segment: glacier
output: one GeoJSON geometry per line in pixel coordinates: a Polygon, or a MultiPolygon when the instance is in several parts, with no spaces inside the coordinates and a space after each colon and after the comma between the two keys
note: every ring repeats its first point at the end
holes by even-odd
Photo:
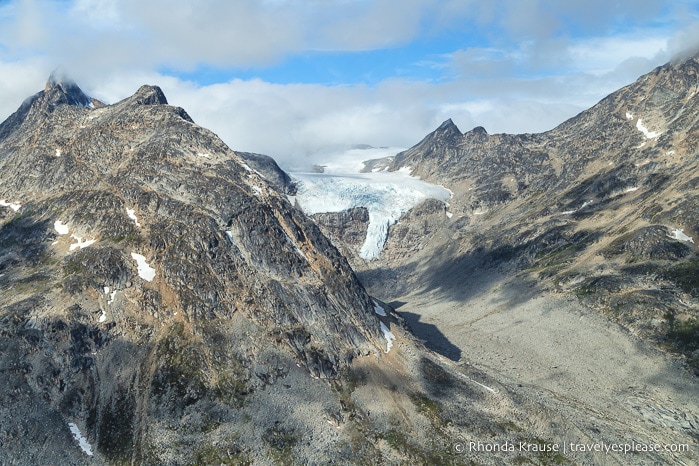
{"type": "Polygon", "coordinates": [[[296,181],[298,189],[295,198],[302,210],[308,215],[330,212],[339,212],[355,207],[365,207],[369,213],[369,223],[365,240],[360,250],[360,257],[366,260],[372,260],[378,258],[383,249],[388,236],[389,227],[398,221],[400,216],[424,200],[430,198],[445,201],[451,197],[451,191],[441,186],[431,184],[409,175],[409,170],[403,169],[397,172],[382,171],[370,173],[359,173],[363,166],[362,161],[396,154],[401,149],[381,149],[363,150],[355,149],[329,157],[330,162],[321,164],[325,167],[324,173],[291,172],[291,176],[296,181]]]}

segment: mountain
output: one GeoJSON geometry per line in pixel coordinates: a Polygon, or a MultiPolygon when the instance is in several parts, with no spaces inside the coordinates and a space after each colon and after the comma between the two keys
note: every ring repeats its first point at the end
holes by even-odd
{"type": "Polygon", "coordinates": [[[567,400],[572,405],[581,403],[633,424],[639,419],[674,429],[678,437],[697,439],[699,425],[686,419],[699,415],[699,254],[699,151],[699,56],[692,56],[657,68],[550,131],[538,134],[490,134],[480,126],[464,133],[449,119],[411,148],[392,157],[367,162],[367,166],[389,166],[389,170],[408,170],[415,176],[450,189],[454,195],[445,203],[429,200],[414,208],[389,229],[387,242],[378,261],[363,262],[350,243],[343,243],[343,232],[320,226],[344,251],[353,252],[352,264],[370,293],[392,304],[426,346],[450,359],[488,369],[499,380],[509,378],[567,400]],[[661,412],[678,422],[664,421],[652,414],[661,412]]]}
{"type": "MultiPolygon", "coordinates": [[[[178,435],[172,420],[201,409],[193,425],[222,422],[243,399],[301,367],[311,376],[322,379],[334,378],[356,356],[382,353],[386,343],[373,304],[346,262],[313,224],[246,162],[264,173],[279,169],[273,160],[260,156],[238,156],[210,132],[195,125],[183,109],[170,106],[159,87],[143,86],[132,96],[116,104],[97,108],[75,83],[52,76],[45,89],[27,100],[0,128],[0,278],[1,366],[8,375],[2,384],[3,419],[11,419],[0,438],[33,440],[38,450],[60,416],[79,426],[106,460],[160,462],[176,449],[167,436],[178,435]],[[30,434],[22,430],[29,420],[40,426],[30,434]]],[[[33,456],[11,442],[0,456],[24,461],[33,456]]],[[[55,453],[54,461],[71,461],[71,455],[55,453]]],[[[48,441],[42,455],[58,445],[48,441]]],[[[271,180],[288,185],[288,176],[271,180]]]]}
{"type": "MultiPolygon", "coordinates": [[[[475,250],[496,262],[515,263],[517,271],[528,270],[553,289],[574,292],[634,332],[669,345],[688,356],[688,364],[699,369],[696,343],[688,343],[678,333],[680,327],[690,332],[689,341],[699,339],[697,296],[699,285],[693,277],[698,265],[697,249],[699,238],[698,152],[699,102],[696,95],[699,84],[699,57],[659,67],[632,84],[606,97],[600,103],[548,132],[537,134],[489,134],[481,126],[463,134],[450,119],[413,147],[396,155],[389,170],[409,167],[413,175],[447,187],[455,193],[447,209],[452,216],[439,231],[459,246],[457,256],[475,250]]],[[[412,257],[399,237],[387,249],[395,248],[394,256],[412,257]]]]}
{"type": "MultiPolygon", "coordinates": [[[[432,199],[411,210],[391,231],[385,257],[360,272],[364,285],[316,224],[288,202],[291,186],[275,162],[264,156],[235,153],[211,132],[195,124],[185,110],[170,105],[159,87],[143,86],[132,96],[112,105],[98,104],[63,76],[53,75],[44,90],[29,98],[0,128],[0,464],[595,464],[627,462],[625,453],[596,451],[573,445],[690,444],[699,425],[694,381],[683,379],[676,366],[589,314],[571,314],[572,301],[551,294],[521,274],[540,271],[525,267],[517,246],[505,247],[518,211],[483,214],[482,224],[470,216],[469,191],[456,189],[449,206],[432,199]],[[647,376],[644,386],[628,387],[630,374],[647,376]],[[598,370],[608,389],[589,376],[598,370]],[[453,332],[476,330],[458,340],[453,332]],[[552,325],[535,325],[542,314],[552,325]],[[443,321],[428,320],[438,310],[443,321]],[[492,316],[505,318],[497,327],[492,316]]],[[[315,216],[336,240],[359,244],[369,213],[357,208],[343,216],[315,216]]],[[[697,462],[694,450],[633,452],[633,463],[697,462]]],[[[440,141],[459,140],[453,123],[444,125],[440,141]]],[[[563,228],[545,244],[558,244],[574,233],[563,228]]],[[[516,201],[506,198],[480,207],[495,209],[516,201]]],[[[656,228],[639,237],[665,240],[656,228]]],[[[682,254],[671,247],[661,254],[682,254]]]]}

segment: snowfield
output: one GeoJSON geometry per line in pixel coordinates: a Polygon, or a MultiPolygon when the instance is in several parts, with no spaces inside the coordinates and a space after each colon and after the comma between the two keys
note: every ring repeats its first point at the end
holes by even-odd
{"type": "Polygon", "coordinates": [[[156,274],[156,270],[147,263],[146,259],[143,255],[136,253],[131,253],[132,258],[137,262],[137,267],[138,275],[143,279],[150,282],[154,279],[156,274]]]}
{"type": "Polygon", "coordinates": [[[400,216],[424,200],[430,198],[445,201],[451,197],[451,192],[443,187],[431,184],[409,175],[409,169],[393,172],[381,171],[370,173],[358,173],[364,166],[362,161],[396,154],[401,149],[389,149],[351,150],[343,154],[335,154],[332,162],[320,164],[325,167],[325,173],[291,173],[292,177],[297,181],[298,189],[296,199],[304,212],[309,215],[328,212],[339,212],[355,207],[366,207],[369,213],[369,224],[366,238],[360,250],[360,256],[367,260],[378,258],[385,244],[390,226],[397,222],[400,216]]]}

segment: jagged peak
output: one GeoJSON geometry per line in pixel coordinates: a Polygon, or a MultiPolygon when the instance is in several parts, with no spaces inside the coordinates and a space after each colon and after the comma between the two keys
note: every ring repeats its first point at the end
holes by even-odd
{"type": "Polygon", "coordinates": [[[158,86],[150,85],[142,85],[131,98],[134,103],[142,105],[167,105],[168,102],[162,90],[158,86]]]}
{"type": "Polygon", "coordinates": [[[487,136],[488,134],[487,130],[482,126],[478,126],[474,128],[469,132],[478,135],[483,135],[487,136]]]}
{"type": "Polygon", "coordinates": [[[57,67],[50,75],[47,81],[44,91],[46,94],[51,95],[50,102],[53,104],[65,104],[81,106],[92,106],[92,99],[82,91],[82,89],[73,81],[62,67],[57,67]]]}
{"type": "Polygon", "coordinates": [[[450,117],[449,119],[445,120],[437,129],[436,131],[451,131],[455,130],[461,134],[461,132],[459,129],[452,120],[450,117]]]}

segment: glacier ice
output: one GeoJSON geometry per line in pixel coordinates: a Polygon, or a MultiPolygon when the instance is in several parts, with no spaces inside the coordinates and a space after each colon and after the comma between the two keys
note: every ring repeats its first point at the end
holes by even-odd
{"type": "MultiPolygon", "coordinates": [[[[339,212],[355,207],[366,207],[369,213],[369,224],[365,240],[360,250],[360,257],[369,260],[378,258],[385,244],[390,226],[397,222],[400,216],[425,199],[431,198],[444,201],[452,196],[447,188],[431,184],[409,175],[409,170],[394,172],[383,171],[368,173],[358,173],[362,166],[359,162],[345,163],[336,161],[326,165],[330,170],[326,169],[326,173],[291,173],[297,182],[298,190],[296,198],[302,210],[309,215],[328,212],[339,212]]],[[[356,154],[350,154],[353,158],[357,158],[356,154]]]]}

